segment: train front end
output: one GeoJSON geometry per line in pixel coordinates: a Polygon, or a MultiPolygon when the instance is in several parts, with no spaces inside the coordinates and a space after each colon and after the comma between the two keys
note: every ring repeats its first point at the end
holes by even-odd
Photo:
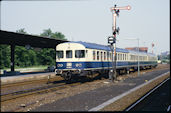
{"type": "Polygon", "coordinates": [[[63,43],[56,46],[56,66],[55,73],[57,76],[61,76],[62,77],[66,80],[72,80],[70,79],[74,76],[79,76],[83,75],[85,64],[86,56],[85,58],[86,51],[84,46],[80,44],[76,43],[66,42],[68,43],[63,43]]]}

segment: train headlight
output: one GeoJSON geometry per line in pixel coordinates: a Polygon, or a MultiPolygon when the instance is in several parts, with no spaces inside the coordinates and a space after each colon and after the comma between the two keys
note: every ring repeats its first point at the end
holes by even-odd
{"type": "Polygon", "coordinates": [[[80,63],[75,64],[76,67],[82,67],[82,64],[80,63]]]}
{"type": "Polygon", "coordinates": [[[57,64],[57,67],[63,67],[63,64],[57,64]]]}

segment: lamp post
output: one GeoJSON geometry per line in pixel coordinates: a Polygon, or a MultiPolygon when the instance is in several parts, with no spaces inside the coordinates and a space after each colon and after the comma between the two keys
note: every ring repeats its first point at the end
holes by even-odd
{"type": "Polygon", "coordinates": [[[130,10],[131,8],[129,5],[124,7],[116,7],[116,5],[113,5],[115,6],[111,8],[112,13],[113,17],[113,24],[112,28],[113,36],[112,36],[108,38],[108,43],[110,43],[110,45],[112,52],[112,68],[109,72],[109,80],[111,77],[112,83],[114,78],[115,80],[116,78],[116,34],[119,34],[119,29],[120,31],[119,26],[117,29],[116,26],[116,16],[120,16],[119,15],[120,10],[130,10]],[[114,57],[114,62],[113,60],[114,57]],[[109,41],[110,40],[112,41],[109,41]]]}
{"type": "Polygon", "coordinates": [[[138,60],[137,58],[138,62],[137,60],[138,64],[138,77],[140,74],[140,70],[139,57],[139,38],[134,38],[136,39],[125,39],[128,40],[137,40],[138,42],[138,60]]]}

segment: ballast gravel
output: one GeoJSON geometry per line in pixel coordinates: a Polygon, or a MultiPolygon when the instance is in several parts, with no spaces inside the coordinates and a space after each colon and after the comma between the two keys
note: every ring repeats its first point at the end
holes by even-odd
{"type": "MultiPolygon", "coordinates": [[[[6,102],[2,102],[1,105],[1,111],[23,111],[23,112],[27,111],[31,111],[36,108],[45,104],[52,103],[60,99],[66,98],[71,96],[96,89],[103,87],[107,87],[116,84],[122,85],[126,85],[124,82],[125,79],[130,78],[136,78],[137,76],[137,72],[133,73],[128,74],[130,75],[122,75],[117,77],[118,81],[116,83],[112,83],[107,79],[97,80],[89,82],[84,83],[76,86],[71,87],[67,87],[63,89],[62,88],[56,91],[47,93],[42,93],[37,95],[31,96],[22,97],[17,99],[6,102]]],[[[169,65],[160,65],[156,68],[150,69],[149,70],[145,70],[141,71],[141,75],[142,74],[150,72],[157,70],[169,68],[169,65]]],[[[136,84],[135,83],[131,83],[128,85],[132,86],[136,84]]],[[[105,108],[104,111],[109,110],[109,108],[105,108]]],[[[121,110],[125,107],[122,107],[118,110],[121,110]]],[[[114,108],[112,108],[112,110],[117,110],[114,108]]]]}

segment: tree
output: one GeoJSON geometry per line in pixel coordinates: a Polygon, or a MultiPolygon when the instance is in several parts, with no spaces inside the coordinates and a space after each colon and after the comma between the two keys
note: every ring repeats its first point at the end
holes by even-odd
{"type": "MultiPolygon", "coordinates": [[[[39,60],[41,60],[39,61],[45,65],[55,65],[56,55],[56,50],[49,48],[44,48],[44,50],[43,48],[39,54],[38,52],[38,54],[40,58],[39,60]]],[[[45,36],[46,37],[58,39],[63,40],[68,40],[64,37],[66,36],[60,32],[55,32],[54,34],[50,28],[48,29],[43,30],[43,33],[40,34],[40,36],[45,36]]]]}
{"type": "MultiPolygon", "coordinates": [[[[39,51],[37,51],[32,47],[28,51],[25,47],[19,46],[15,46],[15,65],[18,67],[23,67],[39,65],[55,65],[56,53],[54,49],[50,48],[44,48],[39,51]]],[[[0,69],[9,68],[10,66],[10,46],[8,45],[0,45],[0,69]]],[[[53,33],[50,28],[48,29],[43,30],[43,33],[40,34],[40,36],[44,36],[46,37],[58,39],[63,40],[67,40],[63,34],[59,32],[55,32],[53,33]]],[[[16,30],[17,33],[28,34],[25,30],[25,28],[20,28],[22,29],[16,30]]]]}
{"type": "Polygon", "coordinates": [[[8,45],[0,45],[0,69],[9,68],[10,66],[10,46],[8,45]]]}
{"type": "Polygon", "coordinates": [[[52,33],[52,38],[63,40],[67,40],[63,34],[59,32],[54,32],[56,33],[52,33]]]}
{"type": "Polygon", "coordinates": [[[63,40],[68,40],[64,37],[66,36],[60,32],[54,32],[54,34],[50,28],[48,29],[43,30],[43,33],[40,34],[40,36],[45,36],[46,37],[58,39],[63,40]]]}
{"type": "Polygon", "coordinates": [[[52,32],[50,28],[48,29],[43,30],[43,33],[40,34],[40,36],[43,36],[51,38],[52,32]]]}
{"type": "Polygon", "coordinates": [[[15,31],[18,33],[27,34],[27,31],[26,33],[25,28],[21,28],[21,29],[15,31]]]}

